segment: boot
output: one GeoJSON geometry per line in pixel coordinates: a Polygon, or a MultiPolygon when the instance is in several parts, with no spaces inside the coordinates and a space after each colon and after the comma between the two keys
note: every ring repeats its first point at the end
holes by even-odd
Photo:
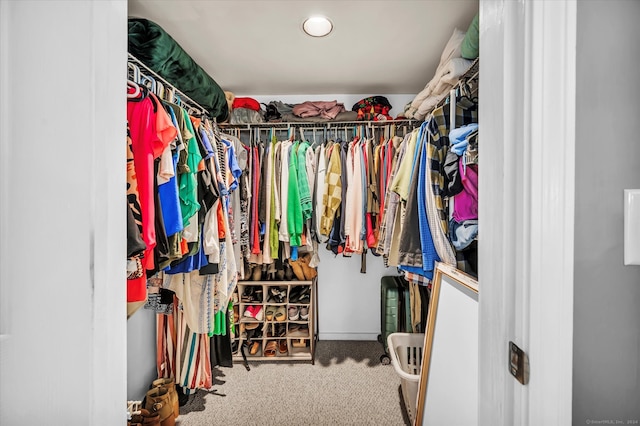
{"type": "Polygon", "coordinates": [[[293,270],[288,260],[285,260],[283,263],[284,270],[285,274],[285,278],[287,281],[291,281],[293,279],[294,275],[293,270]]]}
{"type": "Polygon", "coordinates": [[[283,263],[281,259],[277,258],[275,261],[276,272],[275,273],[276,279],[279,281],[283,281],[285,277],[285,273],[283,263]]]}
{"type": "Polygon", "coordinates": [[[160,378],[152,382],[153,387],[162,387],[168,390],[171,402],[172,402],[173,410],[176,419],[179,415],[179,406],[175,383],[173,379],[169,378],[160,378]]]}
{"type": "Polygon", "coordinates": [[[160,426],[160,418],[158,413],[152,413],[145,409],[141,409],[139,414],[134,414],[131,419],[130,424],[132,426],[144,425],[149,426],[160,426]]]}
{"type": "Polygon", "coordinates": [[[302,267],[300,258],[297,259],[299,260],[289,260],[289,264],[291,267],[293,271],[293,273],[298,280],[302,281],[306,280],[302,267]]]}
{"type": "Polygon", "coordinates": [[[166,388],[157,387],[148,391],[146,395],[146,400],[145,409],[154,414],[158,412],[161,426],[175,426],[175,419],[173,407],[169,392],[166,388]]]}
{"type": "Polygon", "coordinates": [[[309,263],[311,259],[311,255],[307,254],[302,257],[299,258],[299,262],[304,276],[306,280],[311,280],[317,276],[317,272],[316,268],[309,267],[309,263]]]}

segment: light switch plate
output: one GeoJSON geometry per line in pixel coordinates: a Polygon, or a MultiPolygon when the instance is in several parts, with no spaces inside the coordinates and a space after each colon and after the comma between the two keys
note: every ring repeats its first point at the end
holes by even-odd
{"type": "Polygon", "coordinates": [[[624,265],[640,265],[640,189],[624,189],[624,265]]]}

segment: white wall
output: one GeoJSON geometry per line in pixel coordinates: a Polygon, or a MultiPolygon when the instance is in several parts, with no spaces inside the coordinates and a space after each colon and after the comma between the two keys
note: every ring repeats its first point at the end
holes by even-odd
{"type": "Polygon", "coordinates": [[[141,308],[127,320],[127,400],[142,400],[152,381],[157,378],[156,359],[156,348],[157,344],[156,333],[156,315],[154,311],[141,308]]]}
{"type": "Polygon", "coordinates": [[[318,323],[320,340],[376,340],[381,331],[381,285],[380,281],[382,276],[389,275],[398,275],[396,267],[385,268],[381,257],[376,257],[368,252],[366,262],[366,274],[360,273],[361,255],[355,255],[350,258],[340,255],[336,256],[331,252],[320,246],[320,255],[321,261],[318,267],[318,323]]]}
{"type": "Polygon", "coordinates": [[[640,14],[640,1],[578,1],[576,152],[575,264],[573,404],[573,423],[582,426],[587,420],[640,421],[640,266],[623,266],[623,189],[640,187],[640,82],[638,78],[640,31],[636,21],[640,14]]]}
{"type": "Polygon", "coordinates": [[[125,241],[122,237],[125,229],[125,104],[123,99],[126,64],[126,1],[0,1],[0,201],[0,286],[2,309],[0,320],[0,425],[64,424],[69,425],[119,425],[125,423],[126,377],[125,241]]]}

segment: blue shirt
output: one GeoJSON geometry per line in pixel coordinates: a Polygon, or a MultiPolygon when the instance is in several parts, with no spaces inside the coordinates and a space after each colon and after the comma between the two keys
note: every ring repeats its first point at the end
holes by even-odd
{"type": "MultiPolygon", "coordinates": [[[[183,221],[180,206],[178,183],[176,177],[176,171],[179,153],[177,151],[173,156],[173,163],[174,175],[168,181],[158,186],[158,192],[164,225],[167,236],[171,236],[184,229],[183,221]]],[[[174,112],[172,108],[168,108],[168,112],[175,127],[179,126],[174,112]]]]}

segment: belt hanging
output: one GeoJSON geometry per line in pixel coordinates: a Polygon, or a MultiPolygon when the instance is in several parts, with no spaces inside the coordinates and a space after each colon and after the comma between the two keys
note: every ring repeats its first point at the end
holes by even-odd
{"type": "Polygon", "coordinates": [[[366,273],[366,259],[367,249],[365,249],[362,251],[361,258],[361,267],[360,272],[364,274],[366,273]]]}

